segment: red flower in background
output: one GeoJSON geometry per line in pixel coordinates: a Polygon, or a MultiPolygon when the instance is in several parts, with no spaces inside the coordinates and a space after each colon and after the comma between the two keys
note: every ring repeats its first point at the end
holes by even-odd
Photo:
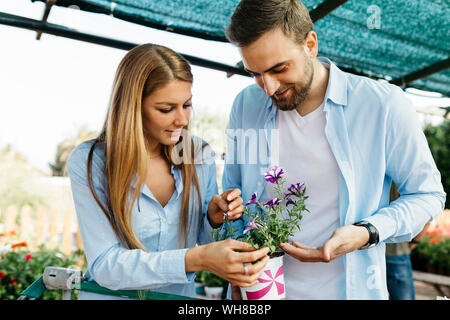
{"type": "Polygon", "coordinates": [[[429,241],[430,243],[435,244],[439,242],[437,238],[431,238],[429,241]]]}
{"type": "Polygon", "coordinates": [[[23,241],[25,242],[21,242],[14,244],[11,245],[11,249],[12,247],[13,249],[17,247],[22,247],[20,246],[26,247],[28,246],[27,242],[23,241]]]}
{"type": "Polygon", "coordinates": [[[9,283],[13,286],[17,285],[18,281],[18,279],[16,278],[11,278],[10,280],[9,278],[9,283]]]}
{"type": "Polygon", "coordinates": [[[0,279],[6,276],[7,275],[3,272],[0,272],[0,279]]]}
{"type": "Polygon", "coordinates": [[[32,259],[32,255],[33,254],[29,253],[25,256],[25,260],[28,261],[32,259]]]}

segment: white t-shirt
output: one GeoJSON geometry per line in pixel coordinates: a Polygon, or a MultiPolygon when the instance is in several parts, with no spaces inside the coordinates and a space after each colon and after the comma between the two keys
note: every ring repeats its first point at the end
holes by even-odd
{"type": "MultiPolygon", "coordinates": [[[[321,247],[339,226],[338,173],[338,167],[325,135],[325,126],[326,120],[322,105],[312,112],[303,117],[295,110],[289,111],[278,111],[276,118],[276,127],[279,131],[279,164],[273,159],[271,165],[279,165],[286,173],[287,177],[286,188],[295,183],[305,183],[306,194],[310,197],[304,202],[310,213],[304,212],[301,222],[301,230],[296,232],[288,241],[296,241],[302,244],[315,247],[321,247]]],[[[344,260],[343,256],[337,258],[328,263],[314,262],[301,262],[286,254],[284,258],[284,276],[286,288],[286,299],[345,299],[345,279],[344,260]]],[[[268,182],[260,200],[265,202],[275,197],[273,185],[268,182]]]]}

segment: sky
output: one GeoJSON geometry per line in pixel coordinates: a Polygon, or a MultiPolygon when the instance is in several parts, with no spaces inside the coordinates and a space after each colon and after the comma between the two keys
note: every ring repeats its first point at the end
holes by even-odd
{"type": "MultiPolygon", "coordinates": [[[[99,131],[103,123],[110,96],[114,74],[119,63],[126,51],[45,34],[42,35],[41,40],[36,40],[36,32],[0,24],[0,149],[9,144],[26,156],[32,165],[47,173],[51,173],[47,163],[54,161],[57,144],[63,140],[75,136],[80,128],[99,131]]],[[[241,60],[238,50],[232,44],[204,40],[153,29],[122,21],[107,15],[83,12],[79,10],[54,6],[51,11],[48,21],[84,32],[139,44],[146,43],[154,43],[167,46],[178,52],[232,65],[241,60]]],[[[223,72],[193,66],[194,82],[192,90],[194,108],[206,108],[227,120],[233,101],[238,92],[253,82],[252,78],[235,75],[230,78],[223,72]]],[[[0,12],[41,20],[44,9],[44,3],[27,0],[0,0],[0,12]]],[[[450,98],[436,98],[440,95],[412,90],[421,95],[431,95],[435,97],[431,98],[408,94],[417,108],[450,105],[450,98]]],[[[442,119],[438,117],[426,116],[427,120],[436,124],[442,119]]],[[[423,121],[425,116],[419,115],[423,121]]]]}

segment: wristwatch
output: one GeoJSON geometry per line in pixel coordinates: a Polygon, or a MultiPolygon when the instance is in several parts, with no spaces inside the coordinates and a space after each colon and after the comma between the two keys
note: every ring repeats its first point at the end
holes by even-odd
{"type": "Polygon", "coordinates": [[[375,226],[374,226],[370,223],[366,221],[361,221],[353,224],[353,225],[358,226],[362,226],[366,228],[368,230],[369,234],[369,240],[365,245],[358,249],[361,250],[368,249],[374,247],[379,241],[379,233],[375,226]]]}

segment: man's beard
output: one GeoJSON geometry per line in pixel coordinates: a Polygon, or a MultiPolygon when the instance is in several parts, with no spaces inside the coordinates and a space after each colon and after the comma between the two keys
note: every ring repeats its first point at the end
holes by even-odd
{"type": "Polygon", "coordinates": [[[314,74],[314,70],[311,59],[307,57],[306,58],[307,63],[304,75],[306,80],[305,85],[303,82],[299,82],[285,86],[285,87],[277,92],[283,92],[284,90],[288,90],[288,88],[292,88],[293,91],[289,97],[277,99],[274,94],[271,97],[272,100],[278,108],[283,111],[289,111],[294,109],[298,107],[301,103],[305,101],[309,94],[314,74]]]}

